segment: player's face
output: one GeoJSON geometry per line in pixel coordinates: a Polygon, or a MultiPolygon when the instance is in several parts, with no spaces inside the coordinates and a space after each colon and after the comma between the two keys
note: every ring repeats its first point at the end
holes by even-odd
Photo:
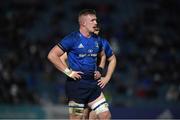
{"type": "Polygon", "coordinates": [[[85,26],[86,28],[89,32],[94,33],[97,27],[97,17],[94,15],[87,15],[85,19],[85,26]]]}

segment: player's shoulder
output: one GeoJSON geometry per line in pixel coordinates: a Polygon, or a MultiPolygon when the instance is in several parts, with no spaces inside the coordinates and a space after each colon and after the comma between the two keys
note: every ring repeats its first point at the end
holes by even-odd
{"type": "Polygon", "coordinates": [[[102,37],[99,38],[103,44],[106,44],[110,42],[106,39],[106,38],[102,37]]]}
{"type": "Polygon", "coordinates": [[[106,44],[109,44],[109,41],[107,39],[103,38],[102,37],[102,42],[106,44]]]}
{"type": "Polygon", "coordinates": [[[102,38],[101,40],[102,42],[102,46],[103,44],[104,48],[111,48],[111,46],[108,40],[104,38],[102,38]]]}

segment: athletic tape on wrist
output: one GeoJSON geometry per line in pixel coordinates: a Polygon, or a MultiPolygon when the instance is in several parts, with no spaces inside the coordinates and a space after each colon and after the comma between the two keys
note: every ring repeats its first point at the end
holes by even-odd
{"type": "Polygon", "coordinates": [[[70,76],[72,72],[70,69],[66,68],[64,71],[64,73],[68,76],[70,76]]]}

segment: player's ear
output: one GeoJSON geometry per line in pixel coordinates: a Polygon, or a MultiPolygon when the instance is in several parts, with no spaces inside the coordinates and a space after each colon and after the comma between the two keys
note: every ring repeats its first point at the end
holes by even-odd
{"type": "Polygon", "coordinates": [[[86,24],[85,20],[83,23],[84,27],[86,24]]]}
{"type": "Polygon", "coordinates": [[[85,17],[84,16],[80,16],[82,17],[79,17],[79,23],[84,26],[85,25],[86,25],[85,21],[85,17]]]}
{"type": "Polygon", "coordinates": [[[85,26],[86,24],[86,22],[82,17],[81,24],[85,26]]]}

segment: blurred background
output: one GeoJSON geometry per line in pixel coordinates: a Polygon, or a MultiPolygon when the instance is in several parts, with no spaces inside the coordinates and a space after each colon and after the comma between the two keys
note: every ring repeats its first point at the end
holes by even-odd
{"type": "Polygon", "coordinates": [[[104,91],[112,112],[112,118],[147,118],[160,119],[167,118],[171,119],[176,118],[180,118],[180,32],[180,0],[102,0],[104,1],[79,0],[2,0],[0,4],[0,118],[14,118],[51,119],[55,118],[63,119],[67,118],[68,113],[64,87],[66,76],[58,71],[47,59],[47,55],[49,51],[59,40],[72,31],[78,30],[77,15],[80,10],[86,8],[92,8],[96,10],[101,24],[101,32],[102,36],[108,39],[117,57],[117,67],[110,82],[106,87],[104,91]]]}

